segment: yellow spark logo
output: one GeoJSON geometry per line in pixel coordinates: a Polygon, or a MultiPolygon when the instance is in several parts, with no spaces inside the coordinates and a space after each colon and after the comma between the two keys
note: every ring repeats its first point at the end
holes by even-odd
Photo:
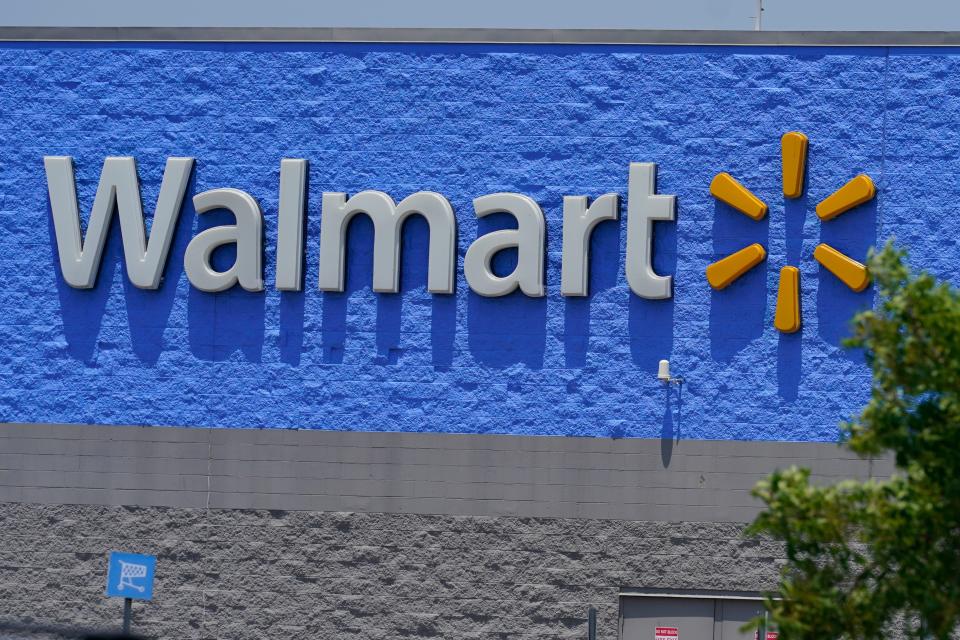
{"type": "MultiPolygon", "coordinates": [[[[795,199],[802,195],[808,143],[807,136],[799,132],[787,132],[781,138],[783,192],[785,197],[795,199]]],[[[859,174],[817,205],[816,214],[820,220],[826,222],[872,199],[877,194],[873,181],[865,174],[859,174]]],[[[766,251],[761,244],[752,244],[708,266],[706,270],[707,282],[716,290],[724,289],[766,258],[766,251]]],[[[794,265],[781,268],[774,322],[775,328],[784,333],[791,333],[800,329],[799,270],[794,265]]],[[[761,221],[767,213],[768,206],[729,174],[723,171],[715,176],[710,186],[711,195],[754,220],[761,221]]],[[[820,243],[812,255],[820,264],[855,292],[863,291],[869,285],[869,277],[865,266],[825,243],[820,243]]]]}

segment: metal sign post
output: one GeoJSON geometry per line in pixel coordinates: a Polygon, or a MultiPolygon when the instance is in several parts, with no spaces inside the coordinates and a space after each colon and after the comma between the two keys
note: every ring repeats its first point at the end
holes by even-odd
{"type": "Polygon", "coordinates": [[[588,640],[596,640],[596,608],[592,606],[588,608],[588,640]]]}
{"type": "Polygon", "coordinates": [[[111,552],[109,558],[107,581],[105,594],[110,597],[124,597],[122,630],[124,634],[129,634],[132,620],[132,603],[133,599],[144,600],[152,600],[153,581],[157,559],[153,556],[129,553],[111,552]]]}
{"type": "Polygon", "coordinates": [[[124,601],[122,632],[125,636],[129,634],[132,615],[132,598],[125,598],[124,601]]]}

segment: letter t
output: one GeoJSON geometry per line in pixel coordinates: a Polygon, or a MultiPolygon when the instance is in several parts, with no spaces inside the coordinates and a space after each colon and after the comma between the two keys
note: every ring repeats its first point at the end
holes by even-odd
{"type": "Polygon", "coordinates": [[[667,299],[672,297],[672,276],[658,276],[653,269],[653,221],[673,221],[675,217],[676,202],[674,195],[656,195],[657,164],[653,163],[630,163],[628,187],[626,273],[628,283],[634,294],[646,299],[667,299]]]}

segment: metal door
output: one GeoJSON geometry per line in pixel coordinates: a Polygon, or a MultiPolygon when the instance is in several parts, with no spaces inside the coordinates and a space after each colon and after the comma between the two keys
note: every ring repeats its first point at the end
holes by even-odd
{"type": "Polygon", "coordinates": [[[741,627],[750,620],[763,612],[762,601],[755,600],[718,599],[717,604],[717,631],[716,640],[752,640],[756,637],[757,629],[753,628],[746,632],[739,631],[741,627]]]}
{"type": "Polygon", "coordinates": [[[622,619],[621,640],[655,640],[656,628],[676,629],[675,640],[714,640],[715,601],[711,598],[631,597],[622,598],[622,619]]]}

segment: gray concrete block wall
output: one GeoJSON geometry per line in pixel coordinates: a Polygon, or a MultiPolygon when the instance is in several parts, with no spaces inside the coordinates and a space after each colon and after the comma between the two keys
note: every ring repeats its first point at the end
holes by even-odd
{"type": "Polygon", "coordinates": [[[578,438],[10,424],[0,427],[0,619],[99,627],[120,622],[121,602],[103,597],[107,555],[111,549],[158,554],[156,602],[136,605],[136,628],[156,638],[538,638],[585,638],[588,606],[599,608],[599,638],[617,638],[618,594],[623,590],[698,589],[750,592],[772,587],[783,555],[776,544],[742,538],[742,527],[758,510],[749,488],[772,469],[795,463],[813,468],[819,481],[889,472],[889,461],[863,462],[834,445],[807,443],[676,441],[578,438]]]}
{"type": "Polygon", "coordinates": [[[587,607],[597,606],[599,638],[617,638],[619,591],[634,588],[754,590],[771,587],[782,554],[776,545],[742,538],[739,523],[665,523],[563,518],[522,518],[397,514],[201,509],[8,503],[0,506],[3,527],[0,536],[0,610],[2,618],[101,627],[119,623],[122,602],[102,596],[108,551],[131,550],[159,555],[155,602],[135,604],[135,629],[157,638],[531,638],[585,638],[587,607]]]}

